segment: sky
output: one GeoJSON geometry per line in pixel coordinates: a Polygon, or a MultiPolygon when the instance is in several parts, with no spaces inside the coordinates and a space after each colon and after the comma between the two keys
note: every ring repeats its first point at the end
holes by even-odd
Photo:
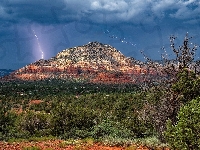
{"type": "MultiPolygon", "coordinates": [[[[161,59],[161,54],[166,53],[168,58],[173,59],[174,56],[170,47],[169,37],[173,35],[177,37],[175,41],[176,46],[182,45],[186,33],[193,37],[191,40],[191,48],[193,44],[200,45],[200,0],[55,0],[0,0],[0,69],[18,69],[26,65],[34,62],[40,59],[49,59],[55,56],[59,52],[65,49],[72,47],[84,45],[92,41],[96,41],[113,46],[120,51],[127,57],[133,57],[139,60],[144,60],[143,56],[140,51],[143,51],[149,58],[157,60],[161,59]],[[165,51],[161,49],[165,46],[165,51]]],[[[200,47],[196,53],[195,59],[200,58],[200,47]]]]}

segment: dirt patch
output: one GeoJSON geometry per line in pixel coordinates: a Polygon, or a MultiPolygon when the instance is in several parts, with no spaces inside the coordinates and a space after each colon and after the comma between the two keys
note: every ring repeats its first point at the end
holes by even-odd
{"type": "Polygon", "coordinates": [[[30,100],[29,105],[29,106],[32,105],[37,105],[43,102],[42,100],[30,100]]]}
{"type": "MultiPolygon", "coordinates": [[[[26,148],[35,147],[36,147],[41,150],[126,150],[126,149],[128,150],[128,148],[122,147],[114,147],[104,146],[100,144],[95,143],[95,144],[88,145],[83,143],[84,144],[72,145],[65,145],[61,144],[64,142],[61,140],[49,140],[49,141],[31,142],[15,142],[11,143],[5,142],[0,142],[0,150],[22,150],[26,148]]],[[[140,146],[141,147],[134,146],[135,148],[135,150],[149,150],[148,148],[140,146]]]]}

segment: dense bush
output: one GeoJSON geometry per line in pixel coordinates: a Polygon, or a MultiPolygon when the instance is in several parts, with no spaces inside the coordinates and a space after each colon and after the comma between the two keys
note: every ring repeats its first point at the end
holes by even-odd
{"type": "Polygon", "coordinates": [[[148,91],[143,92],[139,92],[135,85],[103,85],[84,83],[71,83],[59,81],[43,81],[34,83],[30,82],[24,83],[6,83],[0,86],[0,97],[4,103],[1,105],[0,124],[1,122],[0,133],[1,139],[18,138],[27,138],[30,136],[47,136],[51,135],[63,138],[81,138],[92,137],[98,139],[108,138],[113,139],[121,138],[126,139],[141,138],[158,135],[162,140],[166,125],[167,118],[168,119],[172,120],[172,126],[177,122],[176,118],[181,102],[183,104],[199,95],[199,78],[191,72],[184,70],[180,72],[176,81],[171,89],[162,88],[155,86],[151,87],[148,91]],[[9,111],[16,106],[22,108],[23,112],[19,114],[9,111]],[[37,98],[43,102],[39,104],[30,105],[30,100],[37,98]],[[13,86],[13,93],[9,95],[9,89],[13,86]],[[34,91],[37,96],[33,96],[34,91]]]}
{"type": "Polygon", "coordinates": [[[178,101],[173,101],[173,100],[168,92],[164,90],[162,91],[158,89],[152,89],[153,92],[150,91],[146,93],[146,95],[142,98],[145,99],[145,104],[144,104],[142,109],[140,110],[139,111],[139,115],[140,117],[143,121],[148,123],[154,127],[154,134],[159,137],[159,139],[163,141],[164,142],[163,132],[165,131],[166,127],[166,122],[169,117],[171,119],[177,116],[176,115],[175,113],[177,108],[176,102],[178,101]]]}
{"type": "Polygon", "coordinates": [[[178,73],[177,77],[177,81],[172,85],[172,89],[178,96],[178,100],[182,102],[183,104],[199,96],[200,96],[200,78],[193,72],[186,69],[184,69],[184,70],[178,73]]]}
{"type": "Polygon", "coordinates": [[[96,112],[94,110],[81,107],[66,105],[65,103],[61,102],[52,110],[53,119],[52,120],[53,133],[55,136],[59,136],[63,138],[82,138],[89,137],[89,133],[92,129],[92,128],[95,124],[95,120],[97,116],[96,112]]]}
{"type": "Polygon", "coordinates": [[[16,121],[15,125],[18,130],[18,132],[24,133],[24,136],[34,136],[38,137],[42,136],[46,136],[50,135],[51,131],[51,115],[49,114],[47,114],[43,111],[39,112],[33,111],[26,111],[28,112],[23,112],[23,113],[19,115],[16,121]]]}
{"type": "Polygon", "coordinates": [[[0,140],[8,140],[8,139],[13,137],[13,133],[15,132],[14,125],[15,121],[17,117],[18,116],[14,113],[8,110],[10,109],[5,105],[5,103],[0,102],[0,140]]]}
{"type": "Polygon", "coordinates": [[[195,150],[200,149],[200,117],[199,119],[200,113],[200,97],[193,100],[181,108],[179,113],[178,114],[178,121],[176,125],[172,125],[171,121],[168,121],[166,134],[165,132],[167,141],[173,148],[185,150],[190,150],[188,149],[195,150]]]}
{"type": "MultiPolygon", "coordinates": [[[[47,136],[51,135],[63,138],[80,138],[91,137],[102,138],[103,136],[116,137],[127,137],[131,138],[135,137],[144,137],[148,132],[152,130],[148,125],[138,118],[137,110],[141,109],[143,105],[142,95],[133,90],[136,86],[132,85],[112,85],[76,83],[70,83],[68,88],[65,83],[59,83],[60,81],[55,85],[48,81],[47,82],[41,81],[41,84],[31,82],[15,84],[16,83],[5,83],[2,87],[0,96],[6,103],[2,105],[5,109],[3,114],[8,114],[13,108],[15,116],[11,122],[13,127],[11,131],[6,121],[4,129],[8,129],[9,134],[13,133],[11,138],[27,138],[33,136],[37,137],[42,136],[47,136]],[[24,91],[28,91],[31,93],[31,89],[37,93],[37,95],[44,95],[41,103],[30,104],[30,100],[34,98],[30,93],[29,95],[24,91]],[[69,89],[69,91],[63,91],[55,95],[53,92],[45,92],[49,95],[45,95],[42,90],[36,90],[35,86],[39,88],[44,87],[48,89],[69,89]],[[108,133],[104,132],[102,136],[98,132],[106,126],[110,126],[111,131],[108,133]],[[6,92],[8,88],[13,87],[13,92],[10,96],[6,92]],[[26,94],[19,95],[21,89],[26,94]],[[109,118],[109,122],[107,123],[103,122],[109,118]],[[18,95],[16,96],[11,95],[14,94],[18,95]],[[109,86],[111,87],[109,91],[109,86]],[[20,107],[20,112],[18,112],[20,107]]],[[[5,115],[0,118],[3,119],[5,115]]],[[[6,136],[8,135],[2,133],[6,136]]]]}
{"type": "Polygon", "coordinates": [[[163,134],[166,129],[166,123],[169,118],[174,126],[177,122],[177,116],[181,106],[195,98],[199,96],[200,96],[200,78],[193,72],[185,68],[186,69],[179,70],[181,71],[177,74],[175,82],[168,87],[162,86],[156,86],[152,87],[147,91],[143,97],[145,100],[143,107],[139,112],[140,116],[142,117],[144,121],[147,121],[151,123],[154,127],[157,132],[159,139],[165,142],[165,138],[163,134]]]}
{"type": "Polygon", "coordinates": [[[102,122],[94,126],[93,129],[92,134],[91,134],[93,138],[98,139],[107,137],[118,138],[128,138],[133,137],[130,129],[125,128],[123,125],[118,122],[112,121],[108,119],[104,120],[102,120],[102,122]]]}

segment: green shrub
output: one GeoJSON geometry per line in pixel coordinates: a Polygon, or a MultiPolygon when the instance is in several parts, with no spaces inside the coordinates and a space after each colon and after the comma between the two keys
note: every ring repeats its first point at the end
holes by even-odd
{"type": "Polygon", "coordinates": [[[172,124],[175,125],[177,121],[177,116],[181,106],[185,104],[195,98],[199,96],[200,96],[200,80],[195,73],[186,69],[183,69],[178,73],[176,77],[176,81],[167,88],[163,86],[156,86],[149,89],[149,90],[144,97],[145,100],[146,98],[146,103],[142,106],[144,106],[139,112],[140,116],[145,120],[143,121],[147,121],[154,125],[154,127],[157,133],[156,133],[159,138],[162,142],[166,142],[164,137],[163,132],[166,131],[166,124],[168,119],[170,119],[172,124]]]}
{"type": "Polygon", "coordinates": [[[200,78],[197,77],[195,73],[186,69],[182,70],[184,71],[178,73],[177,78],[177,79],[176,83],[172,85],[172,91],[179,95],[178,100],[182,102],[183,104],[186,103],[191,100],[199,96],[200,96],[200,78]]]}
{"type": "Polygon", "coordinates": [[[172,125],[171,121],[168,121],[167,126],[167,130],[165,133],[166,138],[168,143],[174,148],[185,150],[192,149],[200,149],[200,105],[200,97],[193,100],[181,108],[179,113],[178,114],[178,121],[176,125],[172,125]]]}
{"type": "Polygon", "coordinates": [[[0,103],[0,140],[6,140],[10,138],[13,138],[14,135],[12,135],[16,132],[17,132],[14,127],[14,123],[17,117],[17,115],[15,113],[8,110],[7,111],[5,107],[7,107],[1,104],[3,103],[0,103]]]}
{"type": "MultiPolygon", "coordinates": [[[[27,111],[27,112],[22,113],[19,117],[16,122],[16,126],[19,130],[19,132],[24,132],[24,136],[26,134],[33,136],[39,137],[42,136],[46,136],[50,135],[51,129],[50,125],[51,119],[51,115],[44,112],[27,111]]],[[[20,137],[23,138],[25,137],[20,137]]]]}
{"type": "Polygon", "coordinates": [[[58,104],[52,112],[53,114],[53,118],[52,122],[53,128],[53,134],[56,136],[60,136],[64,138],[84,138],[89,137],[89,134],[92,128],[95,124],[95,119],[97,116],[96,112],[93,110],[89,108],[85,108],[81,107],[68,105],[62,102],[59,104],[58,104]]]}
{"type": "Polygon", "coordinates": [[[128,135],[131,137],[140,138],[149,137],[147,136],[152,136],[154,132],[154,128],[152,124],[153,123],[145,122],[142,118],[138,118],[141,117],[135,113],[137,112],[133,112],[129,111],[131,112],[126,112],[126,115],[128,115],[119,122],[125,127],[123,128],[129,129],[131,134],[128,135]]]}
{"type": "Polygon", "coordinates": [[[92,133],[92,137],[96,139],[107,137],[118,138],[126,138],[131,137],[131,131],[124,127],[119,122],[115,122],[108,119],[106,120],[104,120],[100,123],[94,126],[92,133]]]}
{"type": "Polygon", "coordinates": [[[133,142],[134,144],[139,145],[145,146],[149,148],[150,149],[156,150],[159,149],[165,149],[163,148],[168,147],[168,145],[163,143],[156,137],[149,137],[145,138],[135,139],[133,142]]]}

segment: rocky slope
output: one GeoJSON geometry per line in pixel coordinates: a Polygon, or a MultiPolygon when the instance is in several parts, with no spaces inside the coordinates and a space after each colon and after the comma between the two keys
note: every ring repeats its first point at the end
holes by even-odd
{"type": "MultiPolygon", "coordinates": [[[[71,48],[64,50],[60,52],[54,57],[53,57],[48,60],[40,60],[26,66],[12,73],[4,78],[4,80],[17,80],[15,79],[24,80],[38,80],[50,78],[72,79],[81,80],[86,80],[90,82],[95,82],[118,83],[134,83],[138,82],[142,80],[141,75],[146,73],[146,68],[142,67],[142,63],[132,58],[124,56],[120,51],[109,45],[96,42],[91,42],[85,45],[71,48]]],[[[150,71],[150,75],[154,73],[150,71]]]]}

